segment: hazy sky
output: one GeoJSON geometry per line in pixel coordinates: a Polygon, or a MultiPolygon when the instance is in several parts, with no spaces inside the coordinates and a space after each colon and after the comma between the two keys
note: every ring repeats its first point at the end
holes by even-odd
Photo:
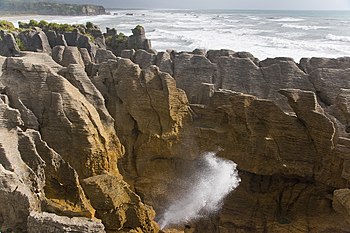
{"type": "Polygon", "coordinates": [[[275,9],[286,10],[294,10],[292,9],[301,10],[350,10],[350,0],[169,0],[99,0],[60,0],[71,3],[73,2],[78,3],[89,3],[103,5],[106,7],[123,8],[172,8],[179,9],[177,8],[186,9],[260,9],[264,10],[268,9],[277,10],[275,9]]]}

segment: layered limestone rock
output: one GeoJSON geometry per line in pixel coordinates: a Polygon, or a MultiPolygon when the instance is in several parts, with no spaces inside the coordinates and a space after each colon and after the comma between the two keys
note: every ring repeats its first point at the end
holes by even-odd
{"type": "Polygon", "coordinates": [[[125,209],[126,220],[118,227],[117,232],[139,231],[146,228],[145,232],[157,232],[157,224],[153,221],[154,213],[151,207],[145,206],[136,194],[132,192],[122,179],[117,168],[117,159],[123,155],[124,151],[114,130],[114,120],[109,114],[105,106],[103,97],[93,84],[84,71],[83,66],[71,64],[65,69],[53,61],[47,54],[31,53],[24,53],[22,57],[0,59],[3,63],[3,72],[0,78],[0,136],[0,231],[31,232],[69,232],[73,230],[77,232],[104,232],[104,228],[108,230],[117,230],[108,225],[101,210],[95,204],[102,198],[108,198],[114,203],[118,203],[118,206],[108,206],[104,210],[119,212],[120,205],[133,206],[125,209]],[[84,190],[80,184],[82,179],[92,180],[98,184],[104,184],[106,177],[114,182],[114,189],[124,190],[117,195],[112,195],[113,190],[103,188],[96,194],[90,191],[88,183],[84,181],[84,190]],[[87,220],[95,217],[102,218],[104,225],[95,221],[87,220]]]}
{"type": "Polygon", "coordinates": [[[134,229],[138,232],[158,232],[158,227],[156,223],[151,221],[155,217],[155,213],[152,208],[147,206],[142,203],[139,196],[132,192],[126,182],[117,177],[109,175],[101,175],[88,178],[83,181],[83,185],[88,197],[92,200],[92,204],[96,210],[98,215],[102,220],[108,232],[119,232],[124,229],[134,229]]]}
{"type": "Polygon", "coordinates": [[[19,54],[20,52],[20,50],[12,33],[9,33],[5,31],[0,31],[0,56],[15,56],[19,54]]]}
{"type": "MultiPolygon", "coordinates": [[[[0,223],[2,231],[11,229],[33,232],[41,230],[65,232],[69,228],[77,231],[98,232],[105,230],[98,221],[88,220],[95,217],[101,220],[106,232],[158,232],[158,226],[153,220],[155,213],[147,204],[152,205],[160,215],[170,201],[176,200],[177,190],[184,188],[182,184],[195,168],[196,161],[204,151],[219,151],[218,156],[237,162],[242,181],[240,185],[224,202],[222,211],[201,221],[194,221],[178,228],[188,232],[345,232],[349,231],[350,137],[349,58],[332,59],[318,58],[304,59],[298,64],[289,58],[277,58],[260,61],[250,53],[221,50],[182,52],[169,51],[158,53],[149,48],[142,28],[136,27],[129,41],[110,28],[105,36],[111,36],[112,40],[107,40],[107,47],[120,39],[120,58],[104,48],[102,39],[95,56],[88,48],[57,46],[51,52],[55,62],[47,54],[25,53],[20,57],[0,58],[3,69],[0,78],[0,223]]],[[[65,36],[68,44],[77,43],[80,37],[76,32],[65,36]]],[[[87,45],[86,37],[79,42],[87,45]]],[[[96,30],[96,38],[102,35],[96,30]]]]}
{"type": "Polygon", "coordinates": [[[3,85],[7,86],[9,93],[14,93],[10,98],[19,99],[33,113],[40,125],[40,128],[43,139],[77,170],[78,174],[83,177],[99,174],[103,171],[108,171],[116,174],[116,160],[122,153],[120,144],[117,138],[113,133],[114,131],[113,127],[103,122],[94,106],[72,85],[64,78],[51,70],[51,68],[41,64],[32,59],[30,63],[24,62],[22,58],[7,58],[6,70],[2,76],[1,81],[3,85]],[[94,168],[89,171],[84,167],[89,167],[94,168]],[[76,156],[70,156],[73,150],[76,156]],[[69,99],[69,104],[65,102],[69,99]],[[42,88],[37,89],[38,85],[42,88]],[[71,145],[68,149],[67,144],[71,145]]]}
{"type": "Polygon", "coordinates": [[[100,65],[98,76],[94,78],[94,82],[106,99],[106,104],[107,108],[116,121],[115,125],[118,136],[125,147],[126,154],[122,162],[122,166],[125,170],[123,174],[136,190],[149,204],[153,204],[160,200],[159,196],[166,196],[165,186],[171,182],[171,177],[177,177],[174,161],[180,168],[193,158],[190,156],[180,156],[179,152],[187,149],[191,145],[185,146],[180,142],[181,132],[183,129],[183,124],[189,120],[189,111],[187,99],[184,92],[176,88],[175,80],[167,73],[160,72],[158,68],[153,66],[147,69],[141,70],[139,66],[126,59],[121,59],[117,61],[109,61],[100,65]]]}
{"type": "Polygon", "coordinates": [[[199,232],[238,232],[242,231],[259,232],[303,232],[307,231],[316,232],[330,231],[341,232],[346,232],[349,226],[345,216],[336,213],[331,207],[334,189],[347,187],[348,181],[343,177],[345,162],[335,149],[337,138],[335,125],[319,105],[314,92],[292,89],[281,90],[282,95],[287,96],[291,107],[296,114],[286,114],[272,101],[257,98],[253,96],[230,91],[215,92],[208,105],[204,106],[192,106],[196,117],[194,123],[198,126],[196,136],[201,148],[211,149],[219,146],[223,149],[219,155],[237,162],[240,170],[241,184],[225,202],[222,212],[214,222],[199,224],[196,229],[199,232]],[[212,225],[217,225],[221,228],[207,230],[212,225]]]}
{"type": "MultiPolygon", "coordinates": [[[[150,105],[159,113],[155,116],[144,92],[145,87],[152,94],[160,85],[147,86],[147,80],[155,81],[153,75],[159,73],[152,65],[144,66],[143,72],[128,60],[123,59],[100,64],[99,75],[92,80],[107,100],[107,108],[116,120],[122,116],[124,124],[116,124],[117,132],[126,148],[127,158],[122,162],[129,181],[146,202],[155,205],[156,210],[162,211],[165,206],[160,200],[173,199],[168,180],[177,180],[191,168],[191,161],[202,152],[223,149],[218,155],[237,162],[241,171],[242,185],[226,200],[221,214],[207,222],[195,224],[195,232],[238,232],[242,231],[263,232],[304,232],[309,230],[313,232],[346,232],[349,227],[346,216],[342,214],[346,208],[346,193],[338,197],[332,191],[348,187],[349,179],[348,157],[350,144],[346,130],[348,119],[348,97],[346,78],[347,69],[317,69],[309,75],[303,72],[292,59],[284,58],[268,59],[259,63],[247,53],[234,53],[228,56],[211,57],[217,64],[201,55],[181,53],[168,57],[178,85],[184,85],[187,94],[194,93],[198,96],[192,101],[202,104],[192,104],[187,116],[192,116],[192,121],[187,117],[183,118],[180,129],[174,135],[176,139],[164,137],[160,125],[164,125],[161,119],[167,119],[169,112],[159,112],[157,108],[174,108],[167,104],[159,104],[160,96],[150,105]],[[335,198],[342,199],[341,204],[335,204],[335,198]],[[217,87],[231,89],[216,91],[217,87]]],[[[179,105],[186,106],[185,101],[179,105]]]]}
{"type": "Polygon", "coordinates": [[[315,57],[311,58],[302,58],[299,65],[303,71],[307,73],[311,73],[314,70],[320,68],[326,68],[341,69],[345,69],[350,68],[350,59],[349,57],[331,58],[320,58],[315,57]]]}
{"type": "MultiPolygon", "coordinates": [[[[305,74],[291,58],[281,58],[267,59],[261,62],[251,54],[246,52],[236,52],[229,50],[210,50],[206,53],[203,51],[194,51],[190,53],[185,52],[177,53],[162,52],[155,55],[143,50],[138,50],[131,58],[135,63],[139,64],[141,68],[146,68],[152,65],[157,65],[161,71],[166,72],[174,76],[177,82],[177,86],[185,91],[190,103],[195,104],[203,104],[200,101],[202,95],[207,95],[205,84],[214,84],[214,90],[226,89],[253,95],[261,98],[273,100],[285,111],[292,111],[287,104],[286,100],[278,91],[284,88],[298,88],[304,90],[315,91],[314,87],[307,74],[305,74]]],[[[128,56],[123,56],[129,58],[128,56]]]]}
{"type": "Polygon", "coordinates": [[[186,93],[190,102],[193,103],[198,103],[198,99],[200,87],[202,83],[215,83],[217,75],[217,66],[209,61],[208,59],[203,56],[199,55],[195,55],[183,53],[176,56],[173,61],[174,71],[174,76],[177,82],[178,87],[184,90],[186,93]]]}
{"type": "Polygon", "coordinates": [[[21,50],[37,52],[44,52],[50,54],[51,54],[51,48],[48,39],[46,35],[43,31],[39,30],[28,30],[26,31],[20,32],[18,35],[19,40],[22,47],[21,50]]]}
{"type": "Polygon", "coordinates": [[[151,41],[145,37],[145,29],[141,26],[139,25],[132,29],[132,34],[128,39],[128,48],[131,49],[141,49],[146,50],[151,49],[151,41]]]}
{"type": "Polygon", "coordinates": [[[96,233],[101,233],[105,232],[103,224],[99,221],[93,220],[86,218],[76,218],[78,217],[70,218],[66,217],[44,212],[45,213],[40,213],[32,212],[28,218],[28,233],[46,232],[55,233],[77,232],[96,233]]]}

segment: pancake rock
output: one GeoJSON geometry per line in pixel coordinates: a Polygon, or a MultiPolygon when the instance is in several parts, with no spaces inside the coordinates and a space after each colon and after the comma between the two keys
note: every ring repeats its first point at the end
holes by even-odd
{"type": "Polygon", "coordinates": [[[0,190],[1,194],[0,201],[0,231],[13,230],[17,232],[57,231],[66,233],[74,229],[78,232],[89,232],[120,231],[145,229],[149,232],[157,232],[157,224],[153,221],[154,213],[151,207],[144,205],[136,194],[132,192],[122,179],[117,166],[117,161],[123,156],[124,149],[114,131],[114,121],[105,107],[103,97],[93,84],[86,74],[82,66],[71,64],[66,69],[57,64],[46,53],[23,53],[21,57],[0,59],[3,64],[3,72],[0,78],[1,101],[0,106],[0,190]],[[105,177],[114,182],[114,188],[124,190],[118,194],[108,197],[112,202],[120,205],[110,207],[108,211],[113,211],[121,205],[135,207],[124,210],[132,223],[123,223],[117,229],[107,224],[101,212],[100,206],[96,205],[97,200],[110,194],[107,189],[100,190],[98,195],[92,194],[87,184],[83,179],[93,180],[98,183],[107,181],[105,177]],[[103,223],[93,220],[95,217],[101,218],[103,223]]]}

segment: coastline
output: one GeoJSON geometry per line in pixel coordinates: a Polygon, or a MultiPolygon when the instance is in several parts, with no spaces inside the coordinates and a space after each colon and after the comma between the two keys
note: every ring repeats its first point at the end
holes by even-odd
{"type": "MultiPolygon", "coordinates": [[[[0,209],[0,231],[30,232],[143,232],[147,233],[188,232],[214,233],[219,231],[232,232],[238,227],[254,231],[264,225],[264,231],[300,233],[312,229],[316,232],[346,232],[349,228],[348,215],[350,192],[348,188],[350,164],[347,159],[350,149],[350,101],[350,58],[306,58],[297,63],[291,58],[282,57],[260,60],[249,52],[238,52],[226,49],[208,50],[199,49],[185,52],[171,50],[155,51],[142,25],[131,27],[132,35],[128,36],[111,27],[104,32],[91,22],[80,25],[72,25],[32,21],[20,24],[20,30],[7,22],[1,23],[0,39],[0,110],[0,185],[0,209]],[[316,211],[305,213],[305,207],[316,211]],[[174,231],[162,228],[176,226],[174,231]]],[[[286,22],[305,22],[304,18],[268,17],[267,21],[273,25],[286,22]]],[[[134,20],[134,16],[124,14],[119,17],[134,20]]]]}

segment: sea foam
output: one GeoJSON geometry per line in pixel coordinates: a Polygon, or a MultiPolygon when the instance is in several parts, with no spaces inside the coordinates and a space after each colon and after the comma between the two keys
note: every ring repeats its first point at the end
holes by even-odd
{"type": "Polygon", "coordinates": [[[217,157],[214,152],[209,152],[204,154],[199,164],[199,168],[193,171],[193,175],[190,180],[186,181],[187,190],[183,190],[182,195],[167,208],[161,216],[158,222],[162,229],[169,227],[187,223],[196,219],[207,216],[219,210],[222,206],[224,198],[239,185],[240,179],[234,162],[217,157]]]}

